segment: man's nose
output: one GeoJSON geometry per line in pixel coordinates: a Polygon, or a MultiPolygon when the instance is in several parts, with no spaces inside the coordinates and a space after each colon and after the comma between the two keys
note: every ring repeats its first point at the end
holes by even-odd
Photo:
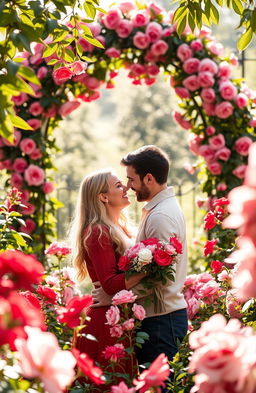
{"type": "Polygon", "coordinates": [[[128,191],[130,187],[128,186],[128,182],[127,185],[123,185],[123,191],[126,192],[128,191]]]}

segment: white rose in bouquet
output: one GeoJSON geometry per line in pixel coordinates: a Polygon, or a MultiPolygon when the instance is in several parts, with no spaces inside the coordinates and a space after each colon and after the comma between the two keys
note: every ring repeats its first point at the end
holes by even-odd
{"type": "Polygon", "coordinates": [[[138,262],[143,266],[148,264],[152,261],[153,257],[151,250],[150,250],[147,248],[142,248],[138,253],[138,262]]]}

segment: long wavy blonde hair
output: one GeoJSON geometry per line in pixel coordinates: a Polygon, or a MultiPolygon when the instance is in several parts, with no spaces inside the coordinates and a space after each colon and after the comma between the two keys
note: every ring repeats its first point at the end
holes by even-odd
{"type": "MultiPolygon", "coordinates": [[[[108,192],[109,184],[108,184],[110,177],[114,173],[108,169],[92,173],[85,177],[81,183],[78,195],[75,211],[69,232],[69,237],[72,248],[73,258],[73,264],[77,271],[78,272],[77,277],[79,281],[82,281],[87,275],[85,256],[85,252],[89,253],[87,242],[92,232],[93,227],[97,225],[100,233],[99,238],[102,234],[102,225],[106,226],[109,230],[110,236],[113,242],[116,246],[116,250],[121,254],[123,254],[126,248],[126,244],[118,226],[111,221],[108,216],[105,204],[99,199],[99,194],[108,192]]],[[[125,217],[121,215],[119,224],[127,235],[129,236],[125,222],[125,217]]]]}

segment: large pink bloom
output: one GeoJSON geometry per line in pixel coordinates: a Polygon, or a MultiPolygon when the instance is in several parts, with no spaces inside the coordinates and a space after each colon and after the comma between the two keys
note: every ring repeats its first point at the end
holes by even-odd
{"type": "Polygon", "coordinates": [[[164,382],[170,374],[170,369],[167,356],[163,353],[157,357],[147,370],[143,371],[138,378],[133,381],[134,385],[136,386],[136,390],[138,390],[142,393],[146,392],[150,387],[156,387],[165,386],[164,382]]]}
{"type": "Polygon", "coordinates": [[[80,106],[81,102],[76,100],[72,100],[74,101],[68,101],[61,105],[58,111],[59,114],[64,117],[68,116],[71,113],[80,106]]]}
{"type": "Polygon", "coordinates": [[[28,166],[28,167],[25,171],[24,176],[27,183],[31,186],[38,186],[44,183],[44,173],[43,169],[35,165],[32,164],[28,166]]]}
{"type": "Polygon", "coordinates": [[[112,306],[107,310],[106,315],[107,322],[106,324],[113,326],[117,324],[119,322],[120,316],[120,312],[118,307],[116,306],[112,306]]]}
{"type": "Polygon", "coordinates": [[[112,303],[113,305],[117,305],[127,303],[132,303],[136,300],[137,296],[130,290],[131,291],[125,290],[120,290],[112,299],[112,303]]]}
{"type": "Polygon", "coordinates": [[[44,332],[37,328],[27,327],[25,329],[28,335],[28,340],[18,339],[15,342],[18,352],[22,373],[27,378],[33,378],[38,377],[42,381],[44,386],[48,393],[62,393],[65,388],[70,385],[75,375],[74,368],[76,361],[71,352],[60,350],[56,337],[52,333],[44,332]]]}

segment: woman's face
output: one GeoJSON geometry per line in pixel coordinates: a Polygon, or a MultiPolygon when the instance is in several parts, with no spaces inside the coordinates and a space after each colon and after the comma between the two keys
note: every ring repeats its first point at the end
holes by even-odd
{"type": "Polygon", "coordinates": [[[129,205],[131,203],[130,202],[127,196],[127,187],[121,183],[120,179],[116,176],[114,175],[110,175],[108,182],[109,188],[107,193],[104,194],[107,196],[108,204],[108,206],[113,207],[119,207],[123,208],[129,205]]]}

